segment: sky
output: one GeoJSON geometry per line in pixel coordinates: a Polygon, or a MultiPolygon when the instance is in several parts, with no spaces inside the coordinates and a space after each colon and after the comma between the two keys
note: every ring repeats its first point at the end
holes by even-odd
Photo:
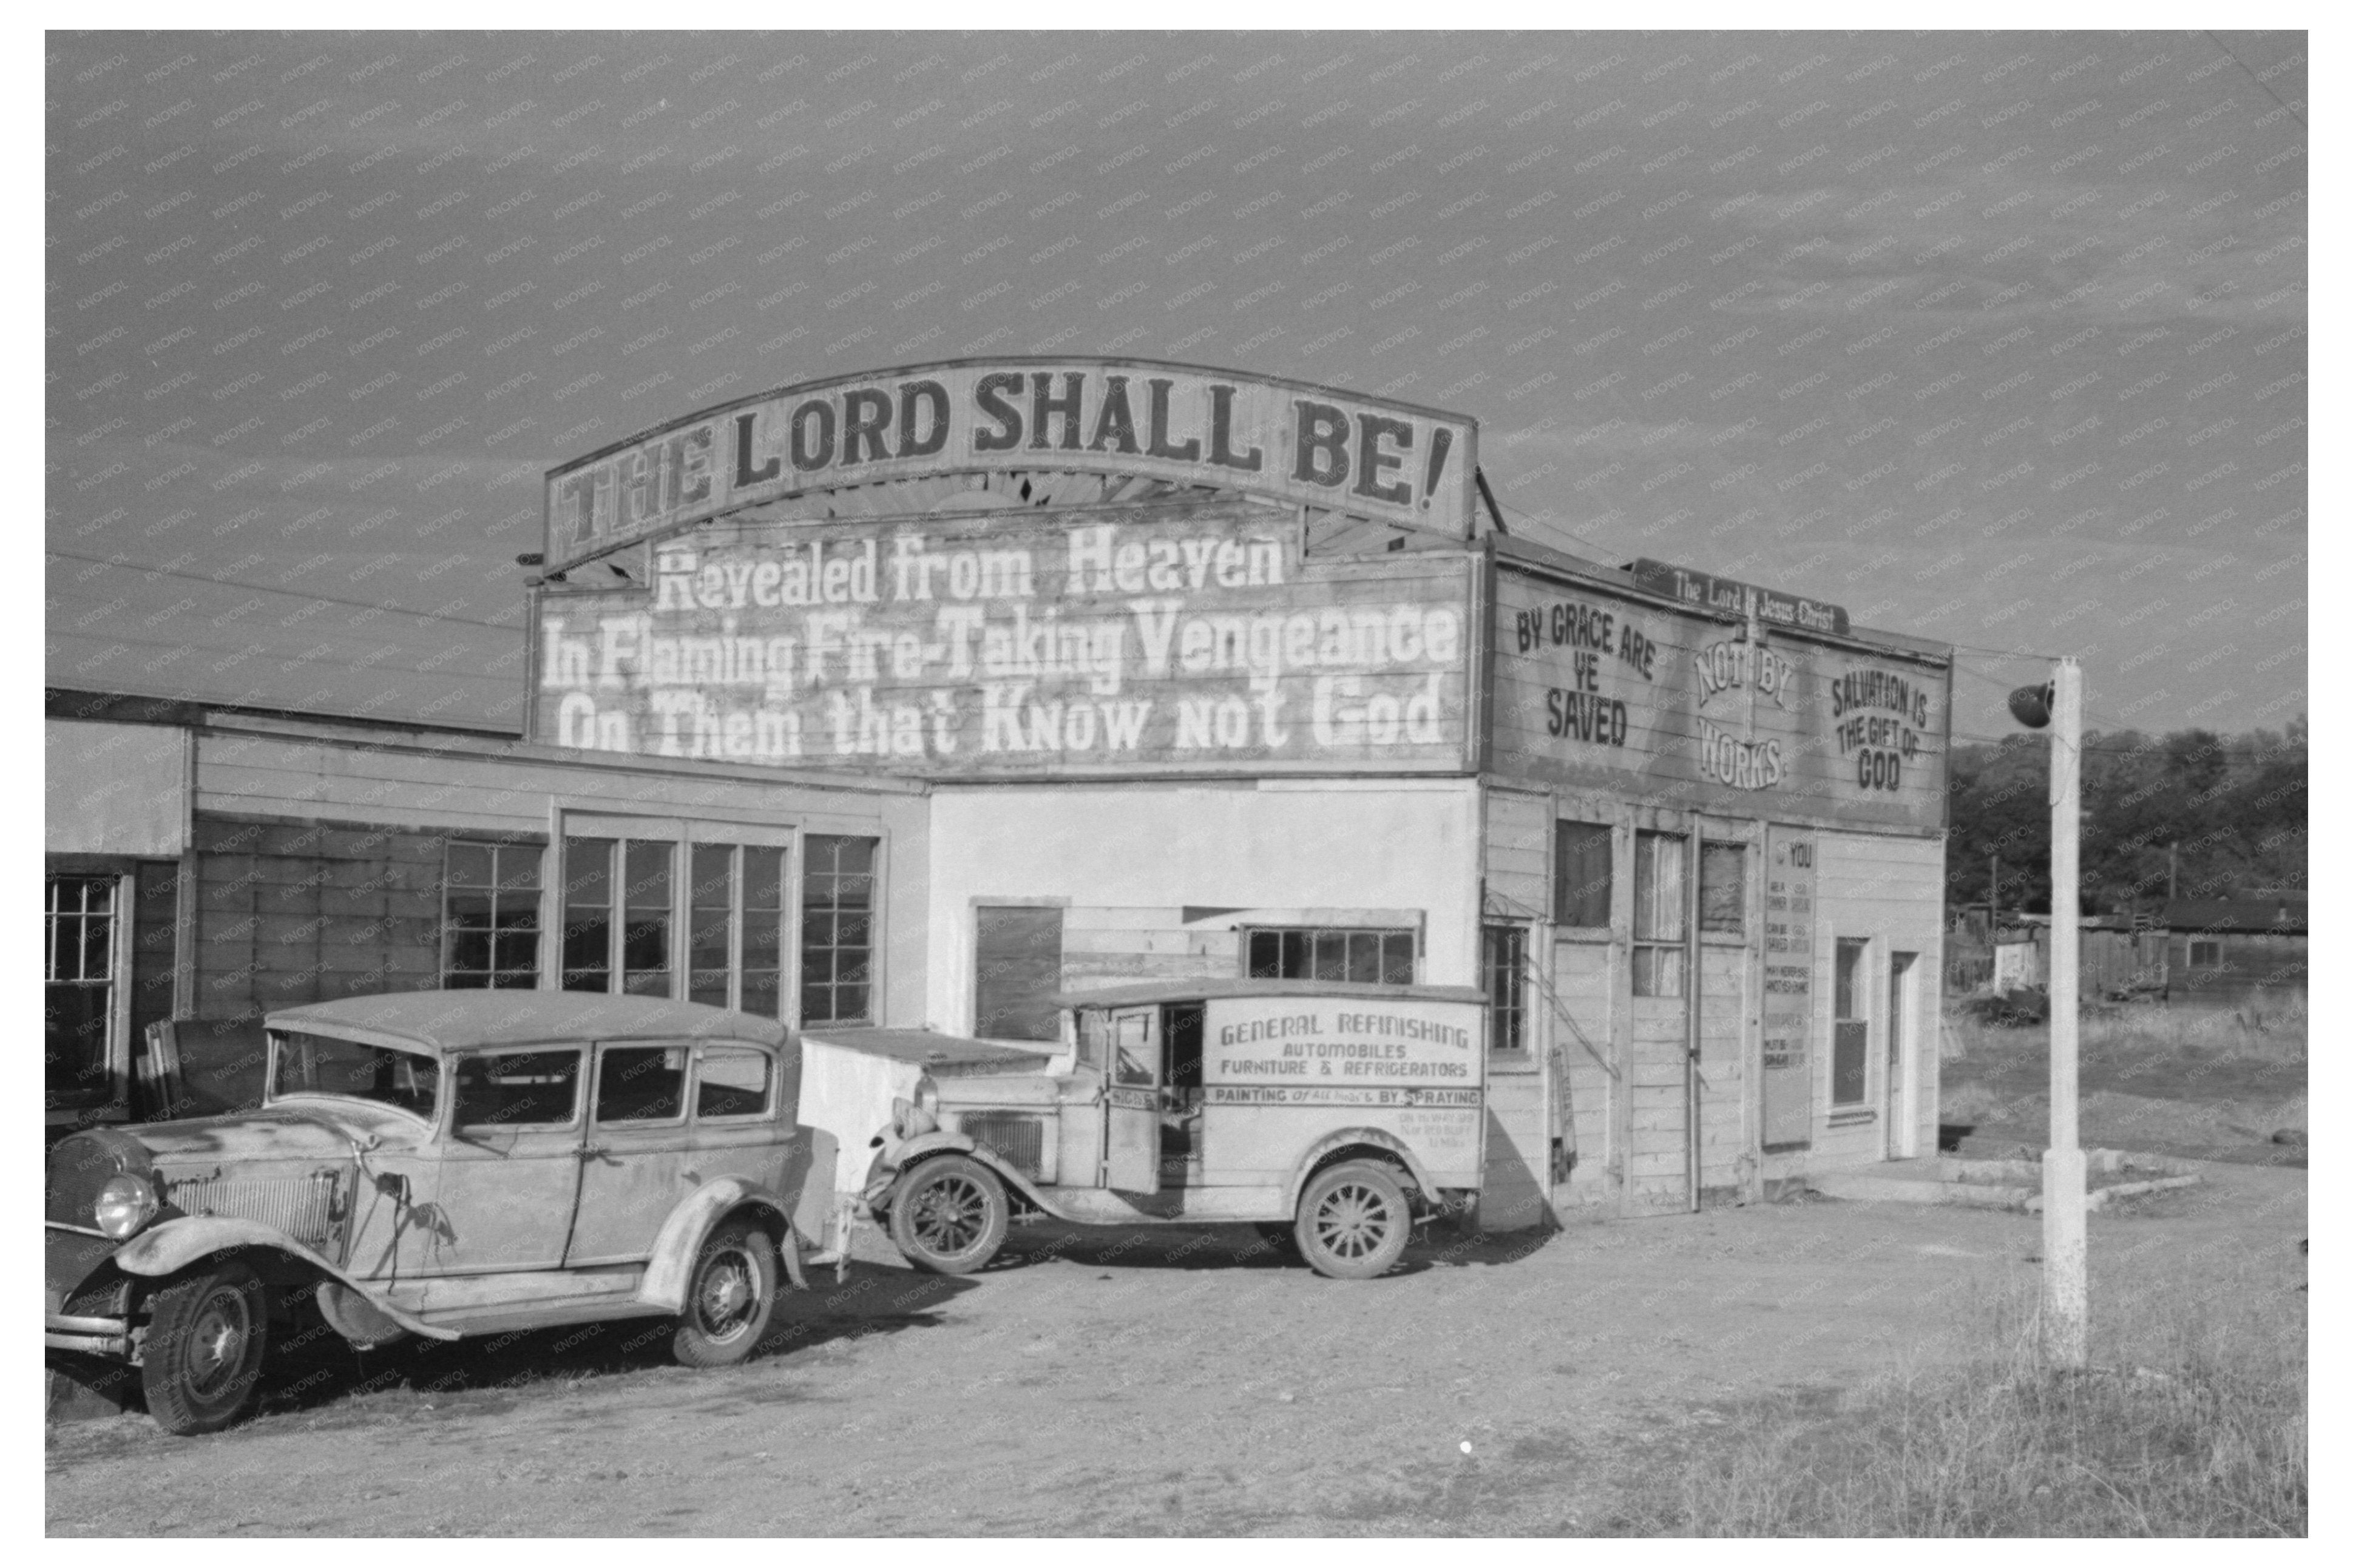
{"type": "Polygon", "coordinates": [[[2083,659],[2091,728],[2276,730],[2306,709],[2306,152],[2304,34],[47,34],[46,129],[46,665],[49,684],[517,730],[524,714],[522,553],[540,548],[544,470],[705,405],[824,374],[992,353],[1131,353],[1301,378],[1467,414],[1511,531],[1613,566],[1646,555],[1842,604],[1856,623],[1956,643],[1956,732],[2013,733],[2000,700],[2058,653],[2083,659]]]}

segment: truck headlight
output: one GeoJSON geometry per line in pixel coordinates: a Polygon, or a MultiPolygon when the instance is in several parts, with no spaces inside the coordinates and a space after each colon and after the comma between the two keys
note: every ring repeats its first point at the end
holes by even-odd
{"type": "Polygon", "coordinates": [[[153,1186],[142,1176],[126,1173],[111,1178],[101,1190],[93,1207],[97,1227],[111,1239],[126,1239],[153,1220],[160,1206],[153,1186]]]}

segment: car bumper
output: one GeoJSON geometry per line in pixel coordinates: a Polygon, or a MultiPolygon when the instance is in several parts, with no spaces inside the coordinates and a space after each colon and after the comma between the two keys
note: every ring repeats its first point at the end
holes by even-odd
{"type": "Polygon", "coordinates": [[[118,1275],[107,1279],[118,1244],[111,1238],[67,1226],[45,1225],[45,1347],[49,1350],[121,1359],[127,1358],[131,1351],[127,1283],[118,1275]],[[90,1311],[93,1307],[114,1310],[90,1311]]]}

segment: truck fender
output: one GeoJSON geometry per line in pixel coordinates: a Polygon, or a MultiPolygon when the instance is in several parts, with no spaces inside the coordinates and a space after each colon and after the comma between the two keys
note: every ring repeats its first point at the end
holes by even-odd
{"type": "Polygon", "coordinates": [[[965,1155],[987,1167],[1007,1184],[1041,1210],[1051,1215],[1058,1212],[1031,1182],[987,1147],[961,1133],[937,1131],[888,1145],[877,1154],[863,1192],[863,1200],[870,1207],[885,1194],[903,1170],[938,1153],[953,1152],[965,1155]]]}
{"type": "Polygon", "coordinates": [[[212,1255],[237,1247],[262,1247],[294,1258],[357,1297],[389,1321],[414,1333],[444,1342],[459,1339],[457,1331],[429,1324],[394,1304],[307,1247],[276,1229],[254,1220],[222,1216],[187,1216],[164,1221],[132,1238],[112,1256],[115,1265],[127,1273],[153,1279],[174,1274],[212,1255]]]}
{"type": "Polygon", "coordinates": [[[792,1286],[798,1290],[807,1289],[798,1254],[797,1235],[793,1225],[790,1204],[768,1188],[740,1177],[728,1176],[711,1181],[682,1201],[666,1220],[654,1243],[651,1258],[635,1298],[639,1303],[673,1314],[683,1310],[692,1268],[709,1234],[723,1217],[741,1208],[750,1208],[772,1219],[785,1233],[779,1251],[792,1286]]]}
{"type": "Polygon", "coordinates": [[[1352,1145],[1369,1145],[1397,1157],[1426,1198],[1434,1200],[1438,1188],[1426,1166],[1403,1141],[1388,1131],[1372,1127],[1337,1131],[1315,1142],[1297,1163],[1286,1187],[1285,1210],[1295,1215],[1303,1191],[1313,1171],[1333,1151],[1352,1145]]]}

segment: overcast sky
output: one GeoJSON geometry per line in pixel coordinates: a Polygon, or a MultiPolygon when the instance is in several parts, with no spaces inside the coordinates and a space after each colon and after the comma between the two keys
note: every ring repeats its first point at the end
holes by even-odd
{"type": "Polygon", "coordinates": [[[1843,603],[1857,622],[1965,644],[1956,727],[1999,735],[1998,700],[2034,668],[1966,649],[2080,653],[2096,727],[2274,729],[2306,709],[2306,74],[2302,34],[1334,35],[47,36],[47,666],[51,683],[520,727],[522,552],[539,547],[543,469],[708,403],[821,374],[986,353],[1136,353],[1294,376],[1466,413],[1513,531],[1614,565],[1647,554],[1843,603]]]}

